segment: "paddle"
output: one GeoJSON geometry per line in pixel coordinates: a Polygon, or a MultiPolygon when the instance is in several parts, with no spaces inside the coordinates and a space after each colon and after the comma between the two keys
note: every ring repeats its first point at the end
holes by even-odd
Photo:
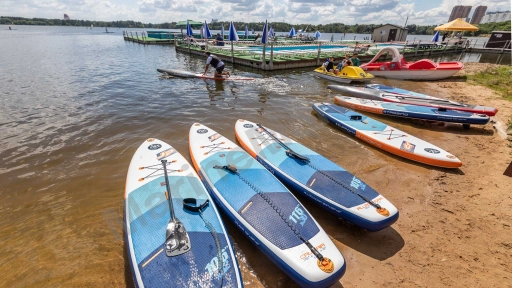
{"type": "Polygon", "coordinates": [[[295,152],[285,144],[278,139],[278,138],[273,135],[260,124],[258,123],[255,125],[267,134],[274,140],[284,148],[286,149],[286,155],[292,158],[294,158],[307,162],[310,160],[308,157],[301,155],[295,152]]]}
{"type": "Polygon", "coordinates": [[[168,201],[170,212],[171,217],[167,225],[166,232],[166,236],[165,245],[166,255],[170,257],[180,255],[187,252],[191,249],[190,239],[184,226],[179,219],[176,218],[172,202],[172,198],[168,176],[167,170],[166,168],[167,164],[167,160],[163,159],[161,162],[163,166],[166,187],[167,189],[166,193],[166,197],[168,201]]]}

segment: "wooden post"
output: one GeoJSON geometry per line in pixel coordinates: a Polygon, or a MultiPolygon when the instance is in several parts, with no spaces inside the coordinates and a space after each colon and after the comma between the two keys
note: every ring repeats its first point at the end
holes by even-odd
{"type": "Polygon", "coordinates": [[[271,53],[270,57],[269,70],[273,70],[273,41],[271,41],[271,53]]]}
{"type": "Polygon", "coordinates": [[[415,57],[417,54],[418,50],[420,46],[421,41],[420,39],[415,50],[415,57]]]}
{"type": "Polygon", "coordinates": [[[233,41],[231,41],[231,61],[234,66],[234,54],[233,41]]]}
{"type": "Polygon", "coordinates": [[[406,47],[407,47],[408,42],[407,40],[402,50],[402,54],[406,53],[405,52],[406,47]]]}
{"type": "MultiPolygon", "coordinates": [[[[266,70],[266,42],[263,46],[262,57],[261,62],[262,60],[262,64],[261,68],[262,70],[266,70]]],[[[268,43],[268,40],[267,41],[268,43]]]]}
{"type": "Polygon", "coordinates": [[[446,41],[445,44],[445,46],[443,50],[442,54],[444,54],[446,49],[447,49],[448,43],[448,41],[446,41]]]}
{"type": "Polygon", "coordinates": [[[317,66],[320,65],[320,61],[321,47],[321,43],[322,42],[318,41],[318,46],[317,61],[317,66]]]}
{"type": "Polygon", "coordinates": [[[138,43],[140,43],[139,39],[138,32],[136,32],[137,42],[138,43]]]}

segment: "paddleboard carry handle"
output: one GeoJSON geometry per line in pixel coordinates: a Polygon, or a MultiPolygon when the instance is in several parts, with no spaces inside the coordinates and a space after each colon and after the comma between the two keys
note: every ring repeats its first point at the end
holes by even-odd
{"type": "Polygon", "coordinates": [[[161,162],[163,167],[166,187],[167,189],[166,194],[169,206],[170,214],[170,219],[167,225],[166,232],[165,243],[165,247],[166,255],[169,257],[177,256],[190,251],[191,247],[190,239],[186,230],[182,223],[175,215],[172,202],[172,197],[168,178],[167,167],[167,160],[163,159],[161,162]]]}
{"type": "Polygon", "coordinates": [[[279,144],[284,148],[286,149],[286,155],[292,158],[298,159],[307,162],[309,162],[310,159],[307,157],[299,154],[292,150],[292,149],[282,142],[276,137],[261,125],[261,124],[258,123],[255,125],[268,135],[279,144]]]}

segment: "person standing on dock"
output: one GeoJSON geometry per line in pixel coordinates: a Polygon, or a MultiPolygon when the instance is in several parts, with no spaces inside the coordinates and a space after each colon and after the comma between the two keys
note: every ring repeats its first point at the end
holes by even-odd
{"type": "Polygon", "coordinates": [[[224,46],[224,40],[223,36],[220,35],[220,33],[217,33],[216,38],[213,42],[214,45],[219,46],[224,46]]]}
{"type": "Polygon", "coordinates": [[[207,57],[206,65],[205,70],[202,76],[206,75],[209,67],[211,64],[215,69],[214,77],[222,77],[222,75],[227,75],[228,78],[231,74],[227,71],[223,71],[225,66],[221,59],[207,51],[205,54],[207,57]]]}

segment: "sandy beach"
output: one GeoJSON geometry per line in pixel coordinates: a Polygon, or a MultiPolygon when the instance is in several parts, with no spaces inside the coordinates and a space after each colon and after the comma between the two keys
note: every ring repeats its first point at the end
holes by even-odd
{"type": "MultiPolygon", "coordinates": [[[[418,123],[428,130],[446,130],[446,136],[440,146],[458,156],[465,164],[458,170],[431,169],[427,176],[418,171],[402,169],[401,165],[394,167],[377,165],[368,171],[362,171],[372,186],[380,189],[400,209],[401,217],[393,228],[375,233],[366,233],[355,228],[345,237],[333,237],[348,261],[347,274],[340,280],[344,287],[367,287],[371,285],[383,285],[391,287],[512,287],[512,265],[509,260],[512,255],[512,211],[512,178],[502,175],[512,159],[511,143],[500,136],[490,123],[483,127],[473,127],[469,130],[463,130],[453,125],[438,126],[418,123]]],[[[444,81],[427,83],[422,90],[437,95],[446,95],[448,99],[497,107],[499,112],[492,122],[500,121],[505,124],[512,116],[512,103],[503,99],[491,89],[462,81],[460,77],[453,77],[444,81]]],[[[456,76],[483,71],[493,64],[466,63],[463,71],[459,72],[456,76]]]]}

